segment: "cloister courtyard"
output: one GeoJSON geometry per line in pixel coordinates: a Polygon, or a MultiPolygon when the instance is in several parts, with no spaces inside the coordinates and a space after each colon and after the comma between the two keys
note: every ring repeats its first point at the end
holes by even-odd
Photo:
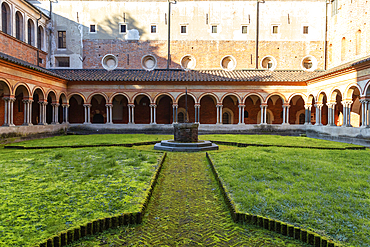
{"type": "Polygon", "coordinates": [[[210,140],[219,145],[219,151],[191,153],[163,153],[153,149],[154,143],[174,137],[169,135],[120,134],[108,135],[66,135],[2,145],[0,159],[0,192],[3,202],[0,208],[0,245],[5,246],[123,246],[347,246],[370,246],[368,235],[370,228],[370,194],[368,189],[370,176],[369,150],[361,146],[302,137],[267,135],[200,135],[200,140],[210,140]]]}

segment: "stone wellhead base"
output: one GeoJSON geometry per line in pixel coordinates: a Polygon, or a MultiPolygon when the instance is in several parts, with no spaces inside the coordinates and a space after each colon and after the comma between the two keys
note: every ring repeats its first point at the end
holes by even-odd
{"type": "Polygon", "coordinates": [[[174,152],[193,152],[204,151],[217,150],[219,149],[218,145],[211,143],[213,142],[207,141],[203,141],[199,140],[198,142],[188,143],[181,142],[177,142],[173,140],[165,140],[160,143],[155,144],[154,149],[156,150],[160,150],[174,152]]]}

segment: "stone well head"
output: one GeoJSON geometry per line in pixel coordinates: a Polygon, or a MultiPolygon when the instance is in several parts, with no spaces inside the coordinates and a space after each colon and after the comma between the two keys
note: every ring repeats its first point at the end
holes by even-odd
{"type": "Polygon", "coordinates": [[[177,142],[198,142],[198,130],[199,124],[195,123],[178,123],[173,125],[174,127],[174,140],[177,142]]]}

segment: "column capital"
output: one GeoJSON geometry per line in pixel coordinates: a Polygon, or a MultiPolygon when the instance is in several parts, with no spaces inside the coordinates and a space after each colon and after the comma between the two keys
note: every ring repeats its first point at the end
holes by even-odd
{"type": "Polygon", "coordinates": [[[245,104],[244,103],[240,103],[239,102],[238,107],[245,107],[245,104]]]}
{"type": "Polygon", "coordinates": [[[104,105],[110,107],[114,105],[112,103],[108,103],[104,105]]]}
{"type": "Polygon", "coordinates": [[[69,108],[70,105],[66,103],[63,103],[62,106],[68,108],[69,108]]]}
{"type": "Polygon", "coordinates": [[[135,107],[135,105],[130,103],[127,105],[130,107],[135,107]]]}
{"type": "Polygon", "coordinates": [[[306,110],[311,110],[312,106],[313,105],[306,105],[304,106],[306,110]]]}
{"type": "Polygon", "coordinates": [[[85,107],[91,107],[91,104],[87,103],[82,105],[85,107]]]}
{"type": "Polygon", "coordinates": [[[173,108],[178,107],[178,104],[174,103],[172,105],[173,108]]]}
{"type": "Polygon", "coordinates": [[[341,104],[348,106],[352,104],[353,102],[354,101],[350,101],[346,100],[348,101],[345,100],[340,102],[343,103],[341,104]]]}
{"type": "Polygon", "coordinates": [[[53,103],[50,105],[54,106],[58,106],[57,107],[61,104],[57,103],[53,103]]]}
{"type": "Polygon", "coordinates": [[[49,103],[46,101],[38,101],[37,103],[41,105],[47,105],[49,103]]]}

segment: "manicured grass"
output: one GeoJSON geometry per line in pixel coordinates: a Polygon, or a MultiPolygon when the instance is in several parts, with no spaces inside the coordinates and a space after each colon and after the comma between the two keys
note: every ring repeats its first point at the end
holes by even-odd
{"type": "Polygon", "coordinates": [[[268,147],[250,147],[228,152],[212,152],[211,156],[214,160],[216,168],[220,174],[237,205],[238,210],[245,212],[266,216],[288,222],[307,229],[312,229],[320,234],[327,235],[336,240],[355,246],[370,246],[370,152],[366,150],[322,150],[268,147]]]}
{"type": "Polygon", "coordinates": [[[158,141],[170,139],[173,139],[173,135],[157,135],[135,134],[96,134],[92,135],[71,135],[59,136],[47,138],[28,141],[21,142],[10,144],[12,146],[16,145],[33,147],[36,146],[60,146],[83,145],[113,144],[136,143],[141,142],[158,141]]]}
{"type": "Polygon", "coordinates": [[[304,137],[283,136],[275,135],[236,135],[230,134],[224,135],[220,134],[218,135],[203,135],[199,136],[199,139],[204,140],[223,141],[243,143],[252,144],[277,145],[290,146],[318,147],[342,148],[347,147],[355,147],[359,145],[344,143],[336,142],[304,137]]]}
{"type": "MultiPolygon", "coordinates": [[[[85,148],[73,149],[69,148],[52,150],[12,150],[0,149],[0,196],[1,200],[0,211],[0,246],[32,246],[37,242],[47,238],[63,230],[83,224],[94,219],[126,212],[139,211],[139,205],[143,200],[161,154],[153,152],[139,151],[131,148],[117,147],[102,147],[98,148],[85,148]]],[[[80,142],[79,138],[75,136],[76,142],[80,142]]]]}

